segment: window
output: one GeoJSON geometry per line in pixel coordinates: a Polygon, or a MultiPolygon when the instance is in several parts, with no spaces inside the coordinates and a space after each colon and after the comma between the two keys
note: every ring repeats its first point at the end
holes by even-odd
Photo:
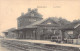
{"type": "Polygon", "coordinates": [[[33,33],[34,34],[37,32],[34,30],[33,33]]]}
{"type": "Polygon", "coordinates": [[[80,34],[79,33],[78,38],[80,38],[80,34]]]}
{"type": "Polygon", "coordinates": [[[52,29],[48,29],[47,31],[52,32],[52,29]]]}
{"type": "Polygon", "coordinates": [[[32,16],[34,16],[33,12],[31,15],[32,16]]]}
{"type": "Polygon", "coordinates": [[[47,24],[51,24],[49,21],[47,24]]]}
{"type": "Polygon", "coordinates": [[[22,34],[23,32],[22,31],[18,32],[22,34]]]}
{"type": "Polygon", "coordinates": [[[48,29],[43,29],[43,32],[46,32],[47,30],[48,29]]]}
{"type": "Polygon", "coordinates": [[[54,30],[54,34],[56,34],[56,31],[58,30],[54,30]]]}
{"type": "Polygon", "coordinates": [[[68,31],[68,34],[73,34],[73,31],[68,31]]]}
{"type": "Polygon", "coordinates": [[[54,34],[59,35],[60,34],[60,30],[54,30],[54,34]]]}
{"type": "Polygon", "coordinates": [[[37,20],[34,19],[29,19],[29,21],[33,22],[37,20]]]}
{"type": "Polygon", "coordinates": [[[42,33],[43,33],[43,30],[39,31],[42,33]]]}

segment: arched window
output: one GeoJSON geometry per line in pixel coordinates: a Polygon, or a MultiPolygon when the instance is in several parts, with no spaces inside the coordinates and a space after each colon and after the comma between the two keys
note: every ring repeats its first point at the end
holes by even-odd
{"type": "Polygon", "coordinates": [[[58,30],[54,30],[54,34],[59,34],[61,32],[58,30]]]}

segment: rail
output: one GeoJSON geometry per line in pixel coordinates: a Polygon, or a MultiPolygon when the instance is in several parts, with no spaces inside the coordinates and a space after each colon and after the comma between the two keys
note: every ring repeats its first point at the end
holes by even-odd
{"type": "Polygon", "coordinates": [[[45,42],[43,41],[36,42],[39,40],[19,40],[15,39],[11,40],[12,39],[7,39],[3,41],[5,43],[12,46],[17,48],[26,50],[28,47],[28,49],[33,48],[45,50],[51,51],[55,50],[59,50],[60,51],[61,50],[66,51],[79,51],[79,47],[80,49],[79,45],[72,46],[74,45],[70,44],[62,44],[50,42],[47,41],[45,42]],[[47,42],[48,42],[49,43],[45,43],[47,42]],[[73,50],[73,49],[74,49],[75,50],[73,50]]]}

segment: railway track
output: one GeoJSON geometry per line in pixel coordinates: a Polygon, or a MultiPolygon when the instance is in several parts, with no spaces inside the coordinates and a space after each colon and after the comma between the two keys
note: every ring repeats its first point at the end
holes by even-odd
{"type": "Polygon", "coordinates": [[[49,49],[38,46],[34,46],[26,44],[24,45],[25,44],[20,45],[22,44],[19,44],[15,45],[17,44],[8,43],[4,42],[5,45],[8,45],[13,47],[16,48],[23,50],[29,51],[31,49],[37,49],[41,50],[39,49],[46,51],[53,51],[53,49],[49,49]]]}
{"type": "MultiPolygon", "coordinates": [[[[75,48],[69,47],[64,48],[63,46],[50,45],[35,43],[25,42],[19,41],[7,40],[1,42],[4,44],[15,48],[26,51],[31,51],[31,49],[35,49],[42,51],[79,51],[75,48]]],[[[36,50],[34,50],[34,51],[35,51],[36,50]]]]}

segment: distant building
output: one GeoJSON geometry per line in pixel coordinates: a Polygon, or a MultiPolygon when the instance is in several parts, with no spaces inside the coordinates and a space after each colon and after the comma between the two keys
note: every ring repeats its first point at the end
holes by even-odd
{"type": "Polygon", "coordinates": [[[33,9],[32,11],[29,7],[28,12],[29,13],[23,14],[25,13],[21,13],[21,15],[17,20],[18,24],[18,28],[21,28],[26,27],[26,26],[38,21],[42,20],[43,19],[41,14],[39,14],[37,9],[33,9]]]}
{"type": "Polygon", "coordinates": [[[12,31],[17,30],[15,28],[11,28],[3,32],[4,33],[6,38],[17,38],[16,33],[12,31]]]}

